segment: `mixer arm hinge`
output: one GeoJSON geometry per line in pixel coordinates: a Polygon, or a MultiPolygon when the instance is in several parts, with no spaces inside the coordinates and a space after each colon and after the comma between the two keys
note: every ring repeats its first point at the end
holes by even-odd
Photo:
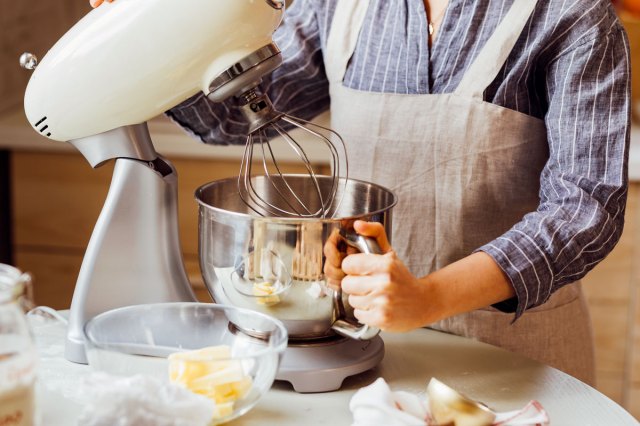
{"type": "Polygon", "coordinates": [[[98,167],[107,161],[112,159],[123,158],[138,160],[146,162],[153,162],[157,160],[159,156],[152,143],[147,124],[142,122],[141,124],[131,125],[121,127],[102,133],[69,141],[73,145],[76,147],[94,168],[98,167]]]}
{"type": "Polygon", "coordinates": [[[175,172],[175,171],[172,165],[161,157],[159,157],[154,160],[147,162],[147,166],[151,169],[158,173],[163,178],[175,172]]]}

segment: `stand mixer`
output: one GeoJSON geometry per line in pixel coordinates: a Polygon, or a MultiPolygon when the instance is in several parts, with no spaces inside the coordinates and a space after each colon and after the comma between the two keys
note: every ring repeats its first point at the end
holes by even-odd
{"type": "MultiPolygon", "coordinates": [[[[92,234],[81,268],[72,300],[65,353],[68,360],[86,364],[83,328],[85,323],[97,314],[120,307],[137,304],[196,300],[188,280],[179,246],[177,211],[177,175],[173,165],[155,151],[145,122],[202,91],[215,103],[234,96],[239,98],[251,127],[237,185],[239,195],[251,210],[258,215],[326,218],[334,214],[340,205],[339,182],[345,187],[347,179],[338,179],[348,166],[341,166],[335,140],[341,142],[339,135],[329,129],[308,127],[308,123],[275,111],[267,97],[257,90],[262,78],[282,63],[279,48],[271,41],[284,13],[284,0],[119,0],[91,11],[59,40],[39,64],[32,54],[21,56],[22,67],[34,70],[25,94],[25,109],[28,120],[36,131],[52,140],[67,141],[76,147],[94,168],[115,158],[113,178],[105,204],[92,234]],[[285,136],[285,140],[306,166],[318,195],[312,207],[301,203],[272,157],[276,172],[271,175],[265,161],[264,171],[270,186],[278,195],[278,201],[267,203],[253,184],[251,169],[254,145],[258,145],[266,157],[271,150],[266,139],[269,128],[285,136]],[[287,125],[305,128],[329,149],[332,161],[332,184],[322,190],[303,150],[284,130],[287,125]]],[[[383,343],[378,336],[364,346],[356,340],[355,351],[342,362],[353,366],[339,378],[338,387],[344,377],[372,368],[382,359],[383,343]]],[[[302,361],[304,373],[317,370],[308,349],[301,359],[292,360],[297,372],[302,361]]],[[[303,391],[324,391],[338,388],[332,384],[331,389],[306,384],[303,391]]],[[[280,379],[296,381],[284,373],[280,379]]]]}

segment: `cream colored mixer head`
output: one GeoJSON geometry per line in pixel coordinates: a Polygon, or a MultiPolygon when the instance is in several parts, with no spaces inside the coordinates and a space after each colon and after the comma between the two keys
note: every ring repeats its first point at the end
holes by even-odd
{"type": "MultiPolygon", "coordinates": [[[[200,92],[210,95],[216,91],[218,99],[241,93],[242,86],[259,83],[262,76],[270,72],[282,62],[272,39],[273,33],[280,23],[284,13],[284,0],[117,0],[94,9],[73,26],[49,51],[32,74],[25,95],[25,110],[28,120],[36,131],[53,140],[68,141],[91,136],[121,127],[145,122],[200,92]],[[245,68],[232,79],[226,78],[239,63],[245,68]]],[[[35,58],[26,55],[22,60],[25,66],[35,67],[35,58]]]]}
{"type": "Polygon", "coordinates": [[[91,137],[116,129],[145,122],[200,92],[216,103],[234,96],[242,99],[244,112],[251,124],[239,180],[242,198],[253,211],[265,216],[330,217],[337,209],[338,177],[347,177],[346,154],[340,137],[333,131],[275,111],[267,97],[256,93],[262,78],[282,64],[281,53],[271,39],[284,14],[284,0],[118,0],[91,11],[56,43],[39,64],[36,57],[28,53],[21,57],[21,66],[34,71],[25,94],[25,111],[30,124],[43,136],[60,141],[71,141],[94,166],[112,158],[135,158],[150,162],[156,155],[152,149],[134,149],[91,137]],[[266,138],[279,134],[303,164],[318,202],[304,203],[286,180],[266,138]],[[333,181],[328,190],[323,190],[318,183],[315,172],[303,148],[288,131],[292,128],[298,128],[328,148],[328,157],[333,181]],[[262,153],[260,161],[271,185],[267,188],[258,188],[251,182],[253,153],[262,153]],[[267,201],[267,190],[281,194],[277,203],[267,201]],[[345,165],[339,165],[343,156],[345,165]]]}

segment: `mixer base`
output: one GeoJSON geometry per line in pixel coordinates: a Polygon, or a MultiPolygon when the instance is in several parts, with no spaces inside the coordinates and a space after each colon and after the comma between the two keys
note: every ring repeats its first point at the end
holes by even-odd
{"type": "Polygon", "coordinates": [[[364,372],[378,365],[384,357],[384,344],[380,335],[368,341],[361,341],[350,339],[342,339],[319,343],[310,343],[303,345],[290,345],[285,351],[275,380],[287,381],[292,384],[295,391],[301,393],[329,392],[340,388],[345,378],[364,372]]]}

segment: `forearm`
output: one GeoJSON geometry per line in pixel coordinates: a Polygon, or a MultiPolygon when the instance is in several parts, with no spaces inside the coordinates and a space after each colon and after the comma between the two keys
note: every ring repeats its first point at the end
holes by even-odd
{"type": "Polygon", "coordinates": [[[380,223],[356,221],[354,227],[359,234],[377,239],[385,255],[365,254],[353,254],[342,259],[334,239],[330,239],[324,250],[326,256],[325,273],[336,280],[341,280],[342,289],[349,297],[349,303],[354,309],[355,316],[363,323],[389,331],[402,332],[425,326],[447,317],[485,307],[515,297],[515,292],[508,278],[491,256],[483,252],[477,252],[422,278],[414,276],[391,248],[380,223]]]}
{"type": "Polygon", "coordinates": [[[426,325],[451,316],[489,306],[511,298],[515,296],[515,291],[507,277],[491,256],[483,252],[477,252],[428,275],[421,279],[425,287],[424,302],[429,308],[424,319],[426,325]]]}
{"type": "Polygon", "coordinates": [[[629,74],[627,41],[618,25],[609,24],[594,35],[556,57],[546,68],[546,82],[548,105],[545,120],[550,157],[540,175],[539,206],[508,231],[479,249],[492,257],[507,275],[515,290],[517,297],[494,307],[506,312],[514,312],[516,320],[528,310],[544,304],[561,287],[580,279],[613,249],[622,231],[627,189],[627,169],[629,134],[629,74]]]}

